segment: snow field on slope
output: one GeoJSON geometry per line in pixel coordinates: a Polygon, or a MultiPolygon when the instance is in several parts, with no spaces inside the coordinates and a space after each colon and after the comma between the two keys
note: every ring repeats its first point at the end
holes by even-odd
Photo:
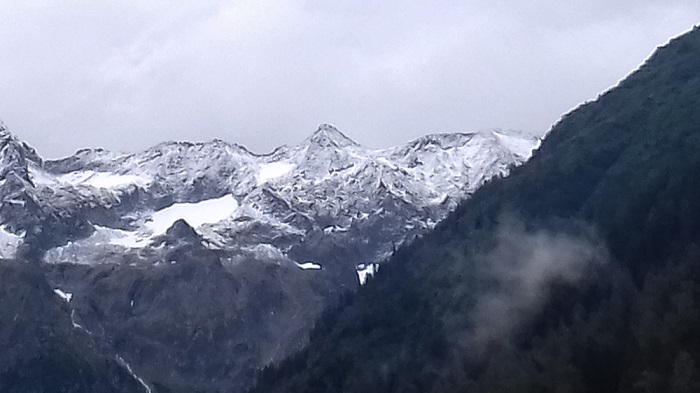
{"type": "Polygon", "coordinates": [[[147,185],[149,181],[147,179],[134,175],[125,175],[106,172],[95,172],[90,170],[84,171],[74,172],[58,176],[57,179],[61,182],[73,185],[86,185],[98,188],[118,188],[133,185],[143,186],[147,185]]]}
{"type": "Polygon", "coordinates": [[[499,142],[509,150],[523,158],[528,158],[532,156],[533,151],[539,148],[540,142],[533,144],[530,140],[519,138],[496,131],[493,132],[499,142]]]}
{"type": "Polygon", "coordinates": [[[151,219],[146,222],[146,227],[156,236],[164,234],[167,229],[171,227],[173,223],[179,219],[184,219],[191,226],[195,229],[205,224],[211,224],[216,223],[225,219],[232,215],[238,207],[236,199],[231,195],[226,195],[220,198],[202,201],[195,203],[177,203],[154,213],[151,219]]]}
{"type": "Polygon", "coordinates": [[[90,170],[72,172],[60,175],[54,175],[46,172],[42,169],[30,167],[29,171],[32,181],[36,184],[40,184],[48,186],[57,186],[64,184],[75,186],[90,186],[96,188],[110,189],[127,187],[133,185],[144,187],[150,183],[149,179],[139,176],[133,175],[119,174],[107,172],[97,172],[90,170]]]}
{"type": "Polygon", "coordinates": [[[179,219],[185,220],[189,225],[196,229],[206,224],[213,224],[221,221],[231,216],[239,206],[236,200],[232,195],[226,195],[220,198],[211,199],[194,203],[177,203],[156,212],[145,223],[142,227],[134,231],[128,231],[96,226],[97,230],[108,237],[109,243],[132,248],[145,246],[158,236],[162,235],[179,219]]]}
{"type": "Polygon", "coordinates": [[[257,184],[260,185],[265,183],[270,180],[285,176],[291,172],[296,166],[295,164],[286,162],[270,162],[272,163],[261,164],[257,176],[257,184]]]}

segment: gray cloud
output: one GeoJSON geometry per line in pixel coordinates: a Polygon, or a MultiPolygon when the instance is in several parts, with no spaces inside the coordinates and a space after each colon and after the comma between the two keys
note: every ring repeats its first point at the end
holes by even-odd
{"type": "Polygon", "coordinates": [[[295,144],[322,122],[332,123],[363,144],[378,147],[399,143],[429,132],[454,132],[493,127],[518,128],[542,134],[566,111],[611,86],[640,63],[656,45],[689,28],[700,19],[700,2],[672,0],[562,2],[551,0],[517,2],[503,0],[374,2],[366,1],[174,1],[73,1],[65,2],[0,0],[0,89],[0,114],[9,128],[50,157],[64,156],[83,146],[100,146],[111,149],[137,150],[167,139],[205,140],[216,137],[242,143],[255,151],[265,152],[282,143],[295,144]]]}

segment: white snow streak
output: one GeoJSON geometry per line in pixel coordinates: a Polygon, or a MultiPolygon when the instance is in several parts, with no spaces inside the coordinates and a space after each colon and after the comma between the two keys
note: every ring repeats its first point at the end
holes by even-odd
{"type": "Polygon", "coordinates": [[[57,295],[68,303],[72,300],[73,295],[74,294],[65,292],[58,288],[57,288],[53,290],[56,295],[57,295]]]}
{"type": "Polygon", "coordinates": [[[98,188],[103,188],[107,189],[114,188],[122,188],[126,186],[135,185],[143,186],[148,184],[148,180],[139,176],[133,175],[124,175],[106,172],[97,172],[89,170],[85,171],[79,171],[57,176],[57,179],[61,182],[73,185],[86,185],[98,188]]]}
{"type": "Polygon", "coordinates": [[[295,262],[296,266],[303,270],[319,270],[323,267],[321,265],[316,263],[312,262],[299,263],[295,262]]]}
{"type": "Polygon", "coordinates": [[[75,316],[76,314],[74,309],[72,310],[71,311],[71,316],[70,314],[71,323],[74,329],[75,328],[81,330],[90,335],[92,335],[92,332],[91,332],[87,329],[78,323],[77,324],[75,316]]]}
{"type": "Polygon", "coordinates": [[[116,354],[116,359],[119,364],[126,369],[129,374],[135,379],[145,388],[148,393],[152,393],[152,391],[150,387],[146,384],[144,380],[134,373],[131,367],[121,356],[117,355],[116,354]]]}

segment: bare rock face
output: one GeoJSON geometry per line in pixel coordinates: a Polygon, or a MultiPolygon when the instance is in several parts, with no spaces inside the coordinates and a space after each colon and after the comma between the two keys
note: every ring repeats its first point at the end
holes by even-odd
{"type": "Polygon", "coordinates": [[[0,392],[82,392],[89,391],[112,392],[146,392],[145,388],[113,354],[111,348],[100,340],[96,340],[83,330],[77,329],[66,300],[71,298],[63,292],[64,297],[57,296],[48,283],[43,273],[37,266],[17,261],[1,260],[0,265],[0,317],[4,322],[0,326],[0,392]]]}

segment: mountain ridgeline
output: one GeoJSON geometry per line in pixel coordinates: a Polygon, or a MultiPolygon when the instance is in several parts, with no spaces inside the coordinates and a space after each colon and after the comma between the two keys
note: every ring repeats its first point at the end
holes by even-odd
{"type": "Polygon", "coordinates": [[[399,249],[373,280],[343,305],[324,314],[317,323],[308,347],[289,359],[260,373],[255,392],[548,392],[695,392],[700,390],[700,128],[700,29],[696,28],[657,50],[641,67],[608,92],[568,113],[555,125],[531,160],[512,171],[511,176],[490,181],[424,238],[399,249]]]}
{"type": "Polygon", "coordinates": [[[499,130],[429,135],[392,148],[376,150],[359,145],[330,125],[323,125],[297,146],[282,146],[262,156],[221,140],[205,142],[166,142],[140,152],[123,153],[87,148],[63,159],[48,161],[2,126],[0,136],[0,254],[8,281],[0,280],[0,314],[7,323],[0,330],[3,354],[0,358],[0,391],[75,391],[242,392],[250,388],[259,369],[299,351],[307,344],[310,330],[323,309],[352,294],[395,248],[427,232],[492,176],[506,176],[512,168],[527,160],[541,140],[517,131],[499,130]],[[71,370],[59,379],[46,371],[62,372],[60,366],[71,370]]]}

